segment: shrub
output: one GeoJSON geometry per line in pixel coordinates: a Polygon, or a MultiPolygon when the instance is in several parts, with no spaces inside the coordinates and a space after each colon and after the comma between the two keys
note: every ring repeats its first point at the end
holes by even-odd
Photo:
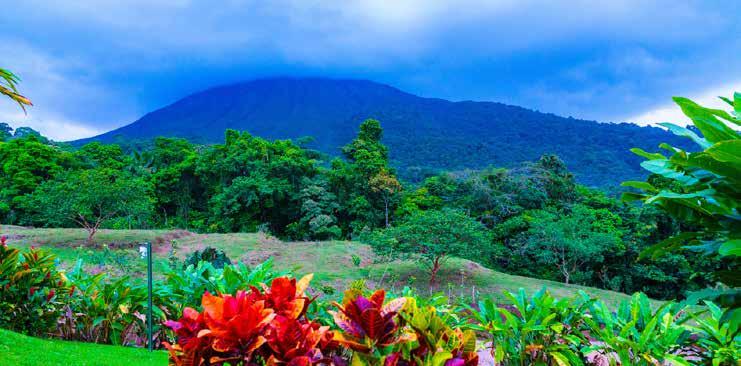
{"type": "Polygon", "coordinates": [[[63,274],[56,270],[55,260],[54,256],[40,249],[32,248],[28,251],[21,254],[20,250],[8,247],[6,243],[7,239],[3,235],[0,239],[0,327],[32,335],[45,335],[54,331],[56,322],[59,316],[68,291],[66,280],[63,274]]]}
{"type": "Polygon", "coordinates": [[[352,365],[366,365],[395,364],[401,355],[399,347],[402,343],[412,341],[412,333],[403,330],[401,326],[401,320],[398,314],[406,302],[406,298],[398,298],[384,304],[385,296],[385,290],[378,290],[367,298],[363,296],[361,291],[351,289],[346,292],[342,304],[334,303],[339,312],[331,312],[335,323],[342,331],[335,334],[335,340],[341,345],[354,351],[352,365]]]}
{"type": "Polygon", "coordinates": [[[190,254],[184,263],[183,268],[190,266],[197,266],[199,262],[208,262],[214,267],[218,269],[222,269],[226,265],[232,264],[232,262],[223,250],[217,249],[209,246],[200,251],[196,251],[190,254]]]}
{"type": "Polygon", "coordinates": [[[322,361],[327,364],[323,351],[332,347],[332,334],[327,327],[306,319],[305,314],[311,300],[304,293],[312,276],[306,276],[299,281],[282,277],[273,280],[271,286],[262,290],[252,287],[250,291],[237,291],[235,295],[214,296],[209,293],[204,294],[202,300],[203,313],[187,307],[179,321],[168,321],[167,325],[179,336],[175,345],[166,344],[175,365],[219,364],[226,362],[232,365],[252,364],[259,360],[271,365],[285,364],[292,365],[308,365],[322,361]]]}
{"type": "Polygon", "coordinates": [[[600,340],[586,349],[585,353],[596,350],[599,354],[598,358],[611,364],[618,362],[623,365],[657,365],[670,363],[684,365],[689,364],[683,356],[688,346],[694,343],[690,338],[691,334],[683,324],[689,319],[684,309],[671,302],[666,303],[654,310],[646,296],[642,294],[635,294],[629,302],[623,302],[615,313],[602,302],[596,302],[590,306],[589,312],[592,316],[584,318],[593,338],[600,340]]]}
{"type": "MultiPolygon", "coordinates": [[[[72,295],[59,322],[58,335],[63,339],[120,345],[146,346],[146,333],[147,288],[141,283],[134,283],[126,276],[110,282],[105,273],[91,275],[84,272],[82,268],[82,262],[78,261],[77,265],[70,273],[70,278],[75,285],[71,290],[72,295]]],[[[171,301],[160,287],[155,287],[153,295],[154,305],[153,310],[154,330],[153,337],[155,344],[159,344],[163,336],[159,324],[167,318],[167,305],[171,301]]]]}
{"type": "Polygon", "coordinates": [[[522,288],[517,295],[505,292],[512,305],[507,307],[498,305],[488,299],[479,302],[478,309],[467,307],[475,323],[470,328],[488,333],[492,356],[499,365],[523,365],[527,364],[558,365],[581,364],[582,356],[579,349],[587,343],[581,332],[586,303],[574,304],[568,299],[556,300],[549,292],[542,290],[529,299],[522,288]]]}

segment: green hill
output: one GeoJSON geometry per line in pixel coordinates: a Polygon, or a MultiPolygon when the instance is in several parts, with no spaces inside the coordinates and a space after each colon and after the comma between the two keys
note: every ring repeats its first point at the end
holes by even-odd
{"type": "Polygon", "coordinates": [[[423,294],[433,291],[443,291],[451,297],[489,296],[501,299],[502,290],[514,291],[524,287],[530,294],[546,286],[556,296],[563,297],[574,296],[580,289],[613,305],[629,297],[625,294],[594,288],[506,274],[488,269],[474,262],[455,258],[446,263],[441,271],[439,284],[433,289],[428,288],[428,275],[414,263],[402,261],[390,263],[380,263],[368,245],[350,241],[286,242],[260,233],[196,234],[185,231],[145,230],[102,230],[97,236],[94,248],[85,244],[86,232],[81,229],[31,229],[14,226],[3,226],[0,232],[9,236],[10,245],[25,247],[33,245],[43,247],[55,253],[60,257],[62,266],[69,268],[80,258],[92,269],[141,277],[145,274],[145,262],[138,257],[137,248],[139,242],[150,241],[154,244],[156,273],[167,265],[169,255],[173,253],[182,260],[191,252],[209,246],[223,249],[233,261],[240,261],[251,266],[273,257],[277,268],[293,270],[299,274],[315,273],[314,286],[329,286],[336,289],[344,288],[352,281],[363,279],[371,286],[381,286],[397,290],[407,285],[413,285],[423,294]],[[358,267],[353,266],[352,255],[358,255],[362,260],[358,267]]]}

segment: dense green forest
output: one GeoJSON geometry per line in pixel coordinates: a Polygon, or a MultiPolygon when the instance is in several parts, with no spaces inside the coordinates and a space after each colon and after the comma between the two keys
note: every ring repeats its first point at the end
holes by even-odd
{"type": "MultiPolygon", "coordinates": [[[[281,237],[296,240],[358,239],[388,249],[402,237],[425,242],[429,234],[414,235],[417,227],[428,233],[453,236],[463,245],[443,248],[439,257],[429,251],[430,269],[446,256],[460,256],[506,272],[627,292],[642,291],[655,298],[676,298],[687,291],[701,289],[712,283],[710,273],[723,264],[702,257],[677,254],[639,260],[640,251],[683,230],[677,222],[653,207],[627,204],[601,191],[577,184],[571,172],[560,158],[551,154],[514,168],[494,168],[440,173],[414,185],[400,180],[389,163],[389,149],[381,143],[383,132],[379,121],[367,120],[360,125],[359,134],[342,148],[342,158],[331,158],[291,140],[268,140],[243,132],[227,129],[223,144],[197,145],[180,138],[157,138],[150,149],[129,154],[119,145],[94,142],[77,148],[51,142],[28,128],[13,131],[4,124],[0,152],[0,223],[47,227],[85,227],[92,239],[99,228],[181,228],[202,232],[266,231],[281,237]]],[[[650,178],[655,186],[668,185],[669,181],[658,176],[650,178]]]]}

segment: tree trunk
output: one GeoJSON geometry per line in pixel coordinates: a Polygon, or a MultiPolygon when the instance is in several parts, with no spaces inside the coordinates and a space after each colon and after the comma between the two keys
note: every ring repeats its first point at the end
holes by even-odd
{"type": "Polygon", "coordinates": [[[389,228],[390,224],[389,226],[389,202],[388,198],[386,198],[384,199],[385,209],[385,227],[388,228],[389,228]]]}
{"type": "Polygon", "coordinates": [[[97,231],[97,227],[95,226],[88,226],[90,227],[86,227],[88,234],[87,243],[89,244],[93,244],[93,238],[97,231]]]}
{"type": "Polygon", "coordinates": [[[432,269],[431,268],[430,287],[432,287],[435,283],[437,274],[440,269],[440,258],[438,257],[434,259],[432,269]]]}

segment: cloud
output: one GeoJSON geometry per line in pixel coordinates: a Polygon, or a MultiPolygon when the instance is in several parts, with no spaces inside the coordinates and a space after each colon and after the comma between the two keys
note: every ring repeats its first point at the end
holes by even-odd
{"type": "MultiPolygon", "coordinates": [[[[663,122],[668,122],[680,125],[686,125],[691,124],[691,120],[685,116],[677,105],[672,103],[666,103],[636,115],[628,117],[624,120],[641,125],[653,125],[663,122]]],[[[721,96],[733,99],[733,92],[741,92],[741,79],[739,81],[718,86],[690,95],[682,95],[705,107],[726,110],[731,110],[732,108],[718,97],[721,96]]]]}
{"type": "MultiPolygon", "coordinates": [[[[741,64],[732,62],[741,51],[741,40],[727,35],[741,33],[738,5],[712,1],[585,1],[556,2],[541,0],[461,1],[415,0],[384,1],[352,0],[337,2],[282,0],[266,2],[251,0],[200,1],[178,0],[147,1],[80,0],[67,3],[30,0],[17,3],[0,13],[0,53],[11,56],[2,61],[24,79],[21,88],[36,102],[27,119],[9,121],[15,125],[27,123],[48,129],[51,136],[77,137],[126,124],[147,112],[177,100],[183,96],[214,85],[273,75],[311,75],[375,79],[421,95],[453,99],[496,100],[560,114],[616,122],[658,107],[672,94],[695,93],[741,78],[741,64]]],[[[11,118],[3,108],[1,118],[11,118]]]]}

